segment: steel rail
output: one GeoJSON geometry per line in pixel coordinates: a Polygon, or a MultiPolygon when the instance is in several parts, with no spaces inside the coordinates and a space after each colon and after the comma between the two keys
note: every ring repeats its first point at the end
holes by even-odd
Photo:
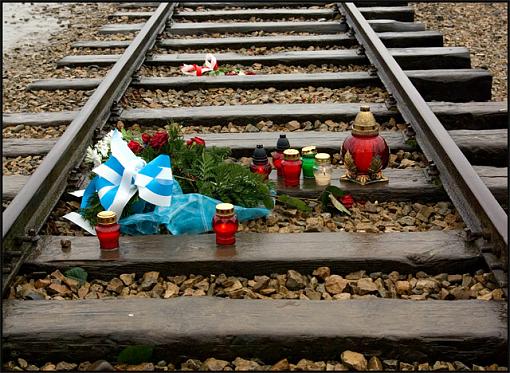
{"type": "Polygon", "coordinates": [[[469,229],[474,237],[480,236],[488,240],[493,247],[495,254],[501,257],[502,262],[506,263],[508,248],[507,215],[437,118],[368,23],[361,13],[353,3],[337,3],[338,8],[345,17],[348,24],[372,65],[377,69],[377,73],[386,88],[395,98],[397,107],[404,119],[411,124],[416,133],[417,142],[426,156],[436,164],[442,184],[469,229]]]}
{"type": "MultiPolygon", "coordinates": [[[[26,236],[27,230],[37,233],[65,190],[67,178],[74,167],[83,159],[86,147],[90,144],[96,129],[101,129],[110,117],[112,105],[119,100],[131,82],[132,76],[141,66],[145,58],[146,53],[154,46],[157,36],[165,29],[167,20],[172,16],[176,3],[161,3],[151,17],[146,23],[82,108],[77,116],[69,125],[65,132],[29,179],[26,184],[11,202],[3,213],[3,252],[9,247],[18,246],[17,238],[26,236]]],[[[9,278],[3,285],[4,290],[9,278]]]]}

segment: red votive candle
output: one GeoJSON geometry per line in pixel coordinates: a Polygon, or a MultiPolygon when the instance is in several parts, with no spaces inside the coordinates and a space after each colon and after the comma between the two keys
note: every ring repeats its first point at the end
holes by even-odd
{"type": "Polygon", "coordinates": [[[281,167],[281,164],[284,159],[284,157],[283,153],[285,150],[290,148],[289,140],[287,139],[285,134],[281,134],[277,142],[276,150],[271,154],[272,156],[274,167],[276,168],[278,177],[282,177],[283,175],[281,167]]]}
{"type": "Polygon", "coordinates": [[[238,221],[236,216],[234,212],[234,206],[229,203],[221,203],[216,206],[216,213],[213,218],[212,225],[213,229],[216,234],[216,243],[220,245],[231,245],[235,243],[235,234],[238,228],[238,221]]]}
{"type": "Polygon", "coordinates": [[[97,221],[98,223],[95,227],[96,233],[99,240],[101,250],[114,250],[119,248],[120,225],[116,223],[116,214],[112,211],[103,211],[97,214],[97,221]]]}
{"type": "Polygon", "coordinates": [[[250,165],[250,170],[251,172],[259,174],[263,176],[264,180],[267,180],[270,173],[271,173],[272,169],[271,165],[269,163],[267,155],[263,145],[257,145],[252,157],[252,162],[250,165]]]}
{"type": "Polygon", "coordinates": [[[285,186],[299,186],[301,170],[302,168],[302,161],[300,160],[299,151],[294,149],[288,149],[284,151],[284,159],[281,164],[285,186]]]}

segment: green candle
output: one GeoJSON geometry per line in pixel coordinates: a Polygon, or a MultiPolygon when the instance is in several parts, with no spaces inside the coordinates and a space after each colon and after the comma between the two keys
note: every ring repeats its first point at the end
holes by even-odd
{"type": "Polygon", "coordinates": [[[302,164],[303,176],[306,178],[314,178],[314,174],[313,174],[315,163],[315,156],[317,153],[316,147],[314,146],[308,146],[303,148],[302,149],[302,164]]]}

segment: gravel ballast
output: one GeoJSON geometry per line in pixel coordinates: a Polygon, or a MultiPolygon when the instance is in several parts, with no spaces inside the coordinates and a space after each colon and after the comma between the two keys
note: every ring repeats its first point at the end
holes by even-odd
{"type": "MultiPolygon", "coordinates": [[[[367,65],[341,65],[323,64],[319,66],[314,64],[312,64],[301,66],[291,66],[280,64],[272,66],[266,66],[259,63],[255,63],[251,65],[231,64],[222,64],[220,60],[219,65],[220,68],[228,71],[239,69],[245,72],[250,71],[254,72],[258,75],[271,74],[285,74],[308,73],[342,72],[356,72],[367,71],[369,66],[367,65]]],[[[158,66],[153,66],[143,65],[139,72],[140,76],[158,77],[173,76],[184,76],[178,66],[166,66],[162,65],[158,66]]]]}
{"type": "Polygon", "coordinates": [[[69,278],[57,270],[43,278],[17,277],[8,295],[8,299],[51,300],[104,299],[117,298],[156,298],[167,299],[183,296],[212,296],[236,299],[263,299],[342,300],[376,298],[405,299],[418,301],[425,300],[448,300],[471,299],[503,301],[505,297],[502,289],[498,287],[493,274],[480,269],[475,273],[453,274],[443,273],[433,276],[421,271],[414,274],[401,274],[395,270],[385,274],[378,272],[368,274],[362,270],[342,275],[331,273],[330,267],[319,267],[310,274],[302,274],[292,269],[284,273],[269,273],[247,278],[222,274],[200,275],[186,275],[164,276],[157,271],[147,272],[137,277],[135,273],[122,274],[118,277],[99,279],[91,279],[81,284],[77,279],[69,278]]]}
{"type": "MultiPolygon", "coordinates": [[[[238,232],[277,233],[329,232],[367,232],[372,233],[395,232],[414,232],[434,230],[464,229],[465,225],[458,213],[450,202],[442,202],[425,204],[404,202],[367,202],[358,201],[354,203],[351,209],[351,216],[344,216],[323,211],[318,201],[311,200],[307,203],[312,208],[312,212],[306,213],[277,204],[269,216],[244,223],[240,223],[238,232]]],[[[62,217],[70,211],[78,211],[80,203],[76,200],[68,201],[60,200],[55,207],[41,230],[42,234],[51,235],[63,235],[80,236],[89,235],[88,233],[62,217]]]]}
{"type": "Polygon", "coordinates": [[[66,68],[56,69],[56,62],[65,56],[74,54],[71,43],[81,40],[96,40],[95,34],[100,27],[107,23],[107,16],[114,13],[116,8],[114,3],[68,3],[57,6],[44,6],[35,10],[36,14],[48,14],[57,19],[62,25],[62,31],[53,33],[48,42],[30,41],[19,47],[3,51],[3,112],[32,111],[38,112],[62,110],[66,107],[77,107],[71,101],[80,101],[83,93],[66,91],[60,95],[53,95],[54,99],[46,98],[46,93],[37,93],[26,91],[27,85],[37,79],[104,76],[108,69],[79,68],[73,69],[66,68]],[[61,101],[60,106],[51,102],[61,101]]]}
{"type": "Polygon", "coordinates": [[[280,90],[275,88],[255,89],[213,88],[186,91],[169,89],[170,90],[152,90],[128,88],[121,101],[123,108],[149,108],[188,107],[260,104],[328,103],[383,103],[389,96],[384,89],[376,87],[361,88],[357,87],[345,87],[341,89],[335,89],[320,87],[306,87],[304,88],[280,90]]]}
{"type": "Polygon", "coordinates": [[[492,90],[492,101],[498,101],[507,100],[508,60],[508,3],[504,2],[496,3],[426,3],[409,3],[415,7],[415,21],[424,23],[427,29],[439,31],[444,34],[444,46],[461,47],[467,47],[470,52],[472,68],[486,68],[494,75],[492,90]]]}
{"type": "MultiPolygon", "coordinates": [[[[275,53],[279,53],[295,51],[308,51],[331,50],[342,50],[349,49],[344,46],[334,45],[325,45],[321,46],[313,46],[303,47],[297,46],[285,47],[281,46],[273,47],[258,47],[228,48],[217,48],[193,49],[189,48],[181,49],[175,49],[161,48],[155,49],[154,54],[163,54],[186,53],[211,53],[215,54],[220,53],[235,53],[245,55],[266,55],[275,53]]],[[[249,43],[247,43],[248,47],[249,43]]]]}
{"type": "Polygon", "coordinates": [[[465,364],[460,361],[444,361],[424,360],[419,362],[403,361],[346,350],[340,353],[335,360],[319,361],[314,361],[306,359],[295,360],[284,358],[273,364],[267,364],[262,360],[257,358],[239,357],[232,361],[221,360],[211,357],[204,360],[190,359],[178,361],[172,356],[165,360],[132,364],[117,363],[113,361],[99,360],[91,362],[70,363],[65,361],[61,361],[57,363],[48,362],[36,365],[31,363],[29,359],[19,358],[15,361],[11,360],[4,364],[4,368],[9,371],[77,371],[203,371],[353,371],[357,370],[392,371],[477,371],[508,371],[507,367],[496,364],[487,365],[483,364],[465,364]]]}

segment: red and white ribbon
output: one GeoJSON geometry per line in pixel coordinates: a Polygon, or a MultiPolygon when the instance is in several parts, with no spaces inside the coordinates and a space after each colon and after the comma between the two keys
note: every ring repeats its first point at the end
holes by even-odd
{"type": "Polygon", "coordinates": [[[218,69],[217,59],[211,53],[206,54],[204,63],[201,67],[195,64],[189,65],[184,63],[181,67],[181,72],[186,75],[197,76],[202,76],[204,73],[218,69]]]}

